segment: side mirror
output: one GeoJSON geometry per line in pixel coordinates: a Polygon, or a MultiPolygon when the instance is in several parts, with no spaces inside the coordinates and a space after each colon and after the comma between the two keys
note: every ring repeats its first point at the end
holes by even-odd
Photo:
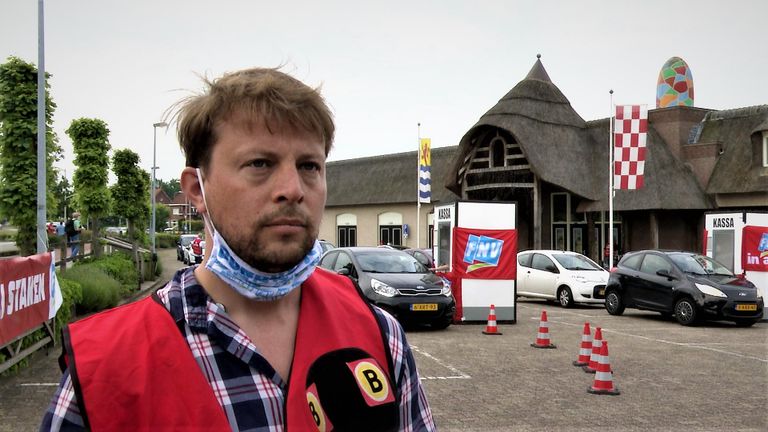
{"type": "Polygon", "coordinates": [[[661,269],[656,272],[657,275],[660,276],[668,278],[670,280],[672,280],[677,279],[666,269],[661,269]]]}
{"type": "Polygon", "coordinates": [[[350,272],[349,268],[345,267],[340,269],[337,272],[337,274],[344,276],[350,276],[350,272]]]}

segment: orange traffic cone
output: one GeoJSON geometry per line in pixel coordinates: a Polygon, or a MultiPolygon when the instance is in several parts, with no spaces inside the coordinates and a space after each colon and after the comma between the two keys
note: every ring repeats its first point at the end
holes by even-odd
{"type": "Polygon", "coordinates": [[[589,323],[585,321],[583,331],[579,353],[577,360],[572,363],[575,366],[585,366],[589,364],[592,348],[592,338],[589,323]]]}
{"type": "Polygon", "coordinates": [[[600,356],[602,344],[606,342],[603,340],[601,328],[600,327],[596,327],[594,339],[592,343],[592,350],[589,362],[589,365],[583,366],[583,370],[588,373],[595,373],[597,369],[598,365],[598,360],[600,356]]]}
{"type": "Polygon", "coordinates": [[[496,323],[495,306],[491,303],[486,329],[481,333],[488,335],[502,335],[502,333],[498,331],[497,325],[496,323]]]}
{"type": "Polygon", "coordinates": [[[546,311],[543,310],[541,314],[540,322],[536,340],[535,343],[530,344],[532,347],[541,348],[556,348],[556,346],[550,342],[548,327],[547,316],[546,311]]]}
{"type": "Polygon", "coordinates": [[[613,384],[612,374],[611,369],[608,350],[607,341],[603,341],[594,380],[592,386],[587,389],[588,393],[596,394],[619,395],[620,391],[613,384]]]}

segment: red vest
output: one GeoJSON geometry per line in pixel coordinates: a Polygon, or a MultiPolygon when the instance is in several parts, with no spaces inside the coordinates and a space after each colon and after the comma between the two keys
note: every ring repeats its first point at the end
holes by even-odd
{"type": "MultiPolygon", "coordinates": [[[[71,323],[64,331],[65,357],[70,370],[83,419],[91,430],[123,430],[142,431],[173,430],[230,431],[226,416],[170,314],[156,299],[147,298],[71,323]]],[[[329,430],[391,430],[397,428],[397,399],[392,376],[392,360],[381,330],[371,308],[349,281],[319,268],[302,286],[299,321],[286,403],[286,429],[292,431],[329,430]]]]}

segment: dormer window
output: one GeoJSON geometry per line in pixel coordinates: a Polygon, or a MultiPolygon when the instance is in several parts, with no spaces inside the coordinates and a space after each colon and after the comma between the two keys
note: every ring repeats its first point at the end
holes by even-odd
{"type": "Polygon", "coordinates": [[[506,144],[501,137],[495,137],[491,142],[490,149],[491,163],[490,167],[503,167],[507,164],[505,163],[506,155],[506,144]]]}
{"type": "Polygon", "coordinates": [[[768,131],[763,131],[762,142],[762,166],[764,167],[768,167],[768,131]]]}

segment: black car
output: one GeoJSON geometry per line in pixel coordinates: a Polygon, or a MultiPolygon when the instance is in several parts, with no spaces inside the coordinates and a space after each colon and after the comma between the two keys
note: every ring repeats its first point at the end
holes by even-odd
{"type": "Polygon", "coordinates": [[[362,247],[335,248],[324,254],[320,262],[321,267],[348,277],[356,284],[371,303],[389,312],[402,323],[412,323],[429,324],[434,328],[442,329],[449,326],[455,313],[455,302],[449,284],[429,270],[413,257],[401,251],[387,248],[362,247]]]}
{"type": "Polygon", "coordinates": [[[710,258],[693,252],[675,251],[646,250],[626,254],[611,272],[606,289],[605,309],[612,315],[621,315],[626,307],[656,311],[669,316],[673,315],[681,325],[692,325],[701,318],[709,318],[734,321],[738,326],[750,326],[759,321],[763,313],[764,301],[759,290],[750,281],[734,274],[724,266],[710,258]]]}
{"type": "Polygon", "coordinates": [[[435,268],[432,256],[432,250],[424,248],[421,249],[413,248],[403,250],[403,252],[407,253],[411,255],[428,268],[435,268]]]}

